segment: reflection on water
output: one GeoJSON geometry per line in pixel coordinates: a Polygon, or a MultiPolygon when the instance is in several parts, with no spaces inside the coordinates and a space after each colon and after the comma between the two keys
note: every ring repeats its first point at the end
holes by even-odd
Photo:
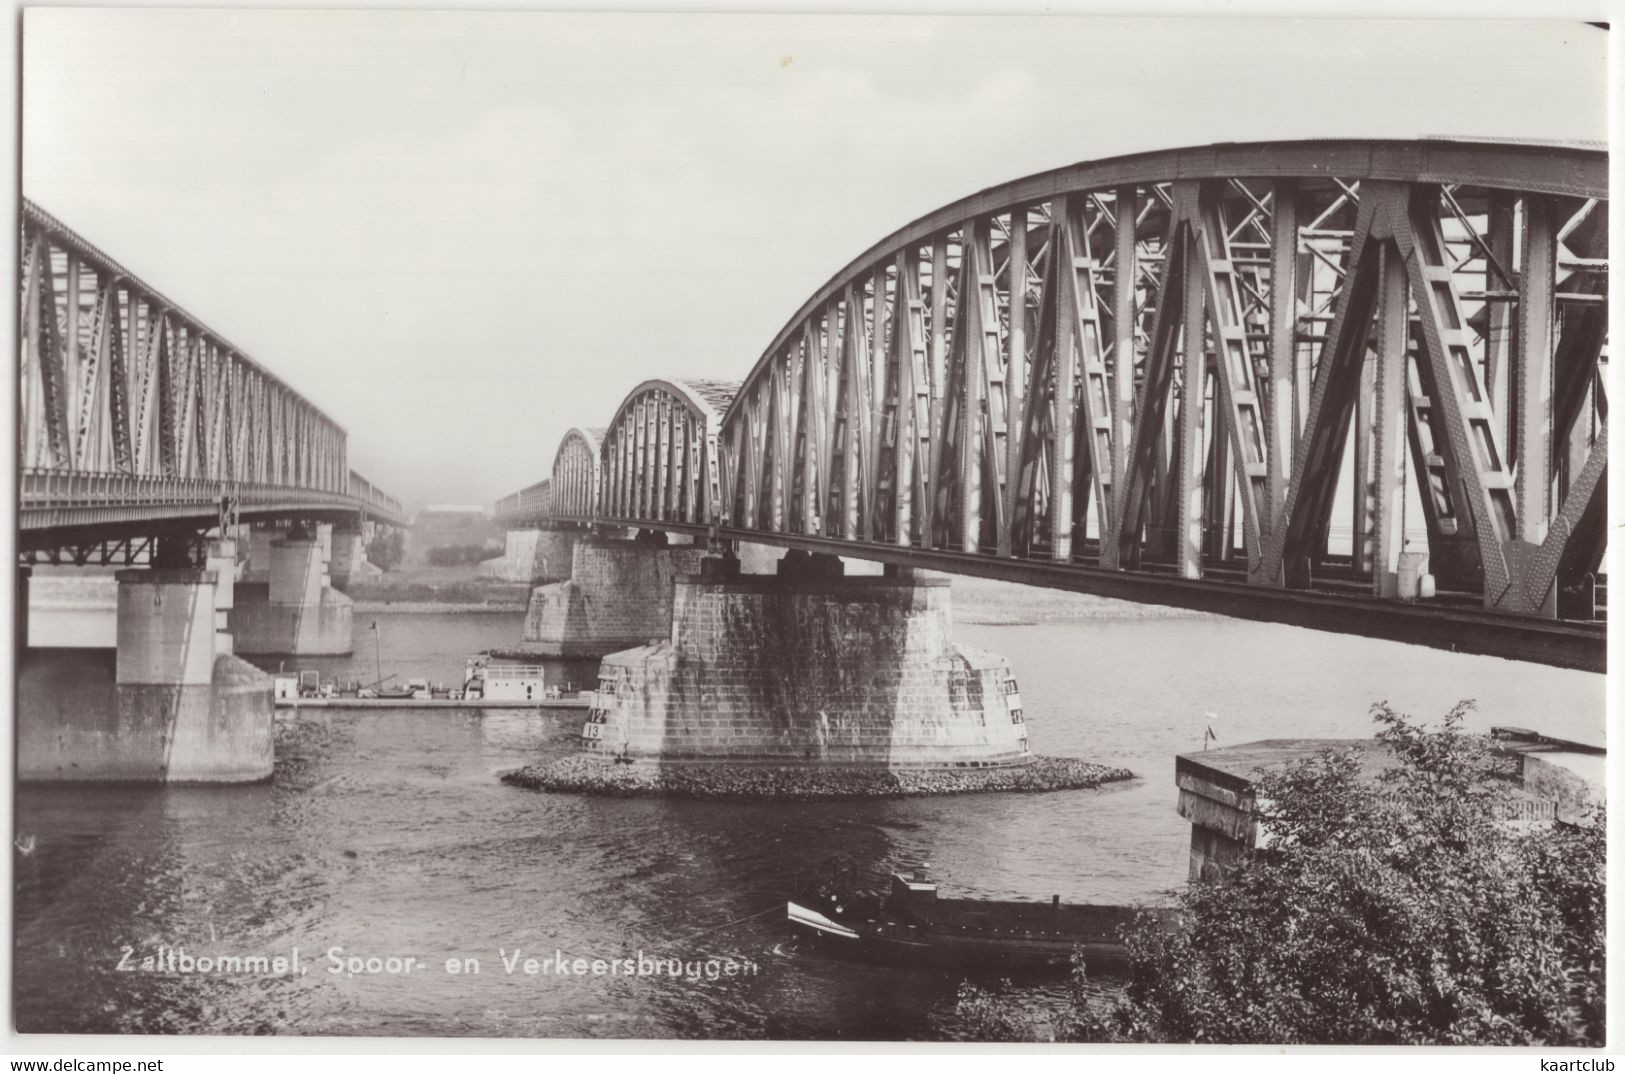
{"type": "MultiPolygon", "coordinates": [[[[270,785],[221,789],[22,788],[17,829],[36,838],[35,853],[17,857],[17,1020],[24,1031],[631,1037],[950,1038],[957,978],[947,974],[845,965],[799,950],[782,924],[782,900],[815,865],[843,852],[875,874],[928,860],[950,893],[1089,901],[1150,899],[1184,878],[1187,829],[1174,812],[1173,754],[1198,748],[1209,711],[1224,744],[1266,737],[1366,735],[1373,700],[1435,717],[1464,695],[1480,699],[1476,724],[1514,723],[1601,741],[1603,677],[1253,623],[1197,618],[963,626],[958,636],[1015,660],[1036,751],[1126,764],[1143,778],[1099,791],[814,804],[591,799],[524,792],[498,783],[497,772],[568,750],[579,714],[308,710],[280,723],[276,777],[270,785]],[[754,975],[685,978],[505,972],[502,957],[736,959],[754,962],[754,975]],[[286,955],[297,945],[305,974],[294,978],[119,972],[125,947],[136,961],[164,944],[195,954],[286,955]],[[324,952],[338,945],[346,955],[416,958],[410,974],[331,975],[324,952]],[[446,959],[478,959],[479,973],[447,974],[446,959]]],[[[372,679],[374,670],[455,680],[469,651],[512,643],[519,616],[359,615],[354,656],[297,662],[332,677],[372,679]]],[[[1021,986],[1033,1003],[1056,1003],[1061,986],[1021,986]]],[[[591,681],[592,662],[554,666],[554,675],[591,681]]]]}

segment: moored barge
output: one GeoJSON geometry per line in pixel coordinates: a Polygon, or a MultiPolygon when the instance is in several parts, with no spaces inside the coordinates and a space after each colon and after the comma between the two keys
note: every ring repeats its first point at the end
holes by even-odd
{"type": "Polygon", "coordinates": [[[433,684],[426,678],[414,678],[399,686],[387,686],[380,682],[371,684],[321,682],[318,672],[304,670],[293,675],[279,674],[274,677],[273,701],[277,708],[323,708],[346,709],[390,708],[521,709],[586,709],[590,700],[575,689],[564,690],[547,684],[545,669],[538,665],[493,664],[484,653],[469,658],[462,687],[433,684]]]}
{"type": "Polygon", "coordinates": [[[1126,966],[1128,954],[1122,931],[1146,913],[1168,928],[1175,918],[1168,908],[1060,903],[1058,895],[1049,902],[940,898],[937,885],[922,873],[911,876],[893,874],[887,895],[861,894],[844,897],[826,888],[788,906],[788,921],[830,954],[871,962],[961,969],[1068,972],[1075,952],[1081,952],[1089,971],[1114,971],[1126,966]]]}

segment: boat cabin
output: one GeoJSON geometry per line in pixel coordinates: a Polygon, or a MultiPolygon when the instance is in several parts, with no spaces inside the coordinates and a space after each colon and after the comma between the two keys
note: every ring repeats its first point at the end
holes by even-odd
{"type": "Polygon", "coordinates": [[[909,877],[901,873],[893,873],[892,884],[885,908],[896,914],[907,914],[927,921],[933,916],[937,906],[937,884],[923,876],[909,877]]]}
{"type": "Polygon", "coordinates": [[[490,665],[485,668],[484,696],[491,699],[510,700],[541,700],[545,695],[545,667],[538,665],[490,665]]]}
{"type": "Polygon", "coordinates": [[[466,672],[463,692],[466,697],[481,697],[492,700],[540,701],[547,696],[545,668],[540,665],[492,664],[481,658],[470,659],[466,672]]]}

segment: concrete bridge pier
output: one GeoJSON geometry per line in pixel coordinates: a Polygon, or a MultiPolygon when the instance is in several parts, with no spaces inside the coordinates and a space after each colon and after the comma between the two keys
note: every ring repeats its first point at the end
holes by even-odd
{"type": "Polygon", "coordinates": [[[237,546],[235,540],[225,537],[209,540],[204,569],[215,574],[215,609],[216,653],[231,654],[234,650],[233,638],[230,625],[230,614],[234,606],[237,569],[237,546]]]}
{"type": "Polygon", "coordinates": [[[236,590],[230,623],[237,653],[260,655],[344,655],[352,651],[352,599],[331,586],[322,543],[310,528],[296,527],[269,542],[269,567],[265,584],[244,584],[236,590]]]}
{"type": "Polygon", "coordinates": [[[597,656],[640,645],[670,634],[674,578],[697,571],[706,549],[697,545],[670,545],[643,538],[630,540],[594,537],[578,539],[572,548],[569,580],[537,587],[532,593],[521,640],[524,647],[539,654],[566,657],[597,656]]]}
{"type": "Polygon", "coordinates": [[[331,578],[331,568],[333,545],[333,536],[334,526],[330,523],[316,523],[311,529],[316,543],[319,544],[322,569],[331,578]]]}
{"type": "Polygon", "coordinates": [[[207,783],[258,781],[272,775],[272,680],[262,672],[220,648],[220,573],[190,566],[182,544],[162,550],[154,568],[118,571],[116,650],[27,649],[21,653],[18,716],[18,776],[24,781],[207,783]]]}
{"type": "Polygon", "coordinates": [[[352,578],[360,575],[366,560],[366,548],[360,525],[338,525],[331,528],[328,570],[331,587],[340,590],[348,590],[352,578]]]}
{"type": "Polygon", "coordinates": [[[246,528],[246,565],[240,580],[249,585],[264,585],[268,583],[269,577],[271,553],[271,542],[280,537],[283,531],[273,527],[261,525],[254,525],[246,528]]]}
{"type": "Polygon", "coordinates": [[[949,581],[905,571],[849,578],[835,556],[791,551],[780,560],[775,575],[744,574],[732,555],[708,558],[698,572],[675,579],[669,638],[604,657],[597,703],[582,731],[586,751],[633,762],[713,762],[892,769],[956,768],[1023,765],[1031,761],[1019,694],[1008,659],[953,642],[949,581]]]}
{"type": "Polygon", "coordinates": [[[16,568],[14,600],[14,644],[16,651],[20,653],[28,647],[29,601],[32,567],[22,564],[16,568]]]}

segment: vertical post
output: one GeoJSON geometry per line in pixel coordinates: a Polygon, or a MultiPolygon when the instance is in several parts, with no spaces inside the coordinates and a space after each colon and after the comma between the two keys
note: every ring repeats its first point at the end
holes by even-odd
{"type": "Polygon", "coordinates": [[[925,484],[916,479],[916,473],[925,473],[928,460],[921,444],[929,447],[929,385],[922,382],[929,374],[925,360],[924,318],[919,293],[919,261],[917,248],[910,246],[897,255],[897,283],[895,301],[899,384],[896,389],[898,397],[895,465],[895,543],[905,546],[912,545],[915,511],[924,509],[929,516],[930,501],[925,484]]]}
{"type": "Polygon", "coordinates": [[[1269,365],[1269,408],[1267,453],[1268,515],[1261,534],[1266,538],[1279,521],[1292,471],[1297,434],[1295,378],[1296,343],[1297,188],[1294,182],[1286,180],[1275,183],[1272,200],[1269,365]]]}
{"type": "Polygon", "coordinates": [[[820,516],[819,488],[824,478],[822,470],[823,414],[825,395],[822,389],[823,372],[817,351],[816,321],[819,315],[816,311],[810,315],[802,330],[801,403],[803,417],[800,423],[800,433],[803,443],[801,480],[802,484],[802,501],[800,507],[802,532],[812,534],[820,532],[817,521],[820,516]]]}
{"type": "Polygon", "coordinates": [[[1380,251],[1380,292],[1377,334],[1377,354],[1371,394],[1372,422],[1372,552],[1370,566],[1374,596],[1388,599],[1398,596],[1398,566],[1405,539],[1405,495],[1404,482],[1406,435],[1405,424],[1409,335],[1408,328],[1409,306],[1405,266],[1391,242],[1380,251]]]}
{"type": "Polygon", "coordinates": [[[14,650],[19,656],[28,646],[29,602],[29,593],[32,569],[30,565],[21,565],[16,568],[16,586],[14,596],[14,650]]]}
{"type": "Polygon", "coordinates": [[[1008,522],[1014,518],[1021,463],[1026,367],[1025,323],[1026,319],[1027,255],[1026,235],[1028,211],[1024,206],[1011,211],[1008,258],[1009,308],[1008,359],[1006,375],[1007,454],[1004,517],[1007,522],[998,534],[998,554],[1005,557],[1011,555],[1011,527],[1008,522]]]}
{"type": "MultiPolygon", "coordinates": [[[[1312,402],[1315,362],[1315,354],[1311,347],[1293,345],[1294,361],[1293,380],[1294,396],[1293,407],[1295,434],[1295,444],[1302,436],[1307,425],[1312,402]]],[[[1312,255],[1304,254],[1296,259],[1295,293],[1308,305],[1312,305],[1315,274],[1312,255]]],[[[1296,450],[1294,450],[1294,465],[1296,462],[1296,450]]]]}
{"type": "MultiPolygon", "coordinates": [[[[1136,187],[1127,186],[1116,189],[1115,204],[1116,223],[1115,274],[1113,301],[1114,344],[1112,362],[1114,396],[1111,470],[1113,495],[1120,500],[1125,486],[1134,428],[1136,295],[1137,257],[1136,187]]],[[[1120,564],[1121,528],[1131,522],[1120,517],[1120,511],[1114,510],[1107,515],[1112,521],[1110,534],[1103,525],[1100,534],[1100,566],[1116,569],[1120,564]]]]}
{"type": "MultiPolygon", "coordinates": [[[[938,234],[932,241],[931,339],[930,346],[931,380],[931,394],[933,417],[939,412],[944,391],[947,306],[947,239],[945,234],[938,234]]],[[[927,472],[935,473],[936,449],[934,444],[932,466],[927,472]]]]}
{"type": "MultiPolygon", "coordinates": [[[[943,422],[947,304],[947,235],[939,233],[931,239],[932,280],[930,300],[929,369],[930,421],[932,430],[945,430],[943,422]]],[[[937,532],[937,499],[941,494],[937,481],[942,470],[941,455],[946,446],[943,437],[934,433],[930,441],[928,458],[919,461],[928,475],[929,501],[920,505],[923,541],[926,548],[935,547],[943,535],[937,532]]],[[[942,525],[945,532],[950,524],[944,519],[942,525]]]]}
{"type": "MultiPolygon", "coordinates": [[[[131,473],[142,473],[142,460],[139,454],[140,442],[138,431],[142,425],[141,409],[144,398],[140,373],[144,366],[144,352],[140,345],[139,294],[133,286],[123,288],[125,299],[125,336],[122,349],[123,370],[110,370],[115,374],[122,372],[124,383],[119,386],[121,394],[112,394],[109,405],[117,406],[122,397],[124,413],[114,420],[113,428],[117,429],[121,418],[125,428],[124,443],[125,457],[131,473]]],[[[114,314],[112,329],[115,333],[120,330],[117,317],[119,288],[115,287],[111,289],[114,314]]]]}
{"type": "Polygon", "coordinates": [[[1524,199],[1525,226],[1519,295],[1515,430],[1520,455],[1515,476],[1516,538],[1536,545],[1544,541],[1548,527],[1551,474],[1551,420],[1553,321],[1555,281],[1555,243],[1553,229],[1553,207],[1550,199],[1531,195],[1524,199]]]}
{"type": "Polygon", "coordinates": [[[1053,440],[1050,456],[1050,542],[1052,559],[1058,562],[1071,561],[1075,496],[1088,494],[1086,489],[1074,487],[1075,475],[1076,368],[1071,311],[1075,305],[1076,269],[1064,255],[1068,247],[1065,235],[1071,210],[1070,198],[1060,197],[1051,202],[1052,223],[1049,255],[1055,268],[1051,274],[1056,292],[1050,303],[1054,320],[1052,328],[1054,393],[1052,418],[1053,440]]]}
{"type": "Polygon", "coordinates": [[[642,414],[643,400],[640,396],[627,411],[629,454],[626,477],[627,493],[627,517],[641,515],[641,476],[644,471],[644,447],[646,432],[642,414]]]}
{"type": "Polygon", "coordinates": [[[1203,485],[1202,465],[1204,460],[1203,419],[1206,392],[1205,377],[1206,370],[1203,272],[1195,261],[1199,255],[1190,224],[1186,222],[1179,224],[1181,234],[1176,255],[1182,257],[1185,292],[1183,308],[1183,376],[1178,436],[1175,569],[1182,578],[1200,578],[1202,569],[1203,485]]]}
{"type": "MultiPolygon", "coordinates": [[[[1505,445],[1509,466],[1517,459],[1516,421],[1510,418],[1509,379],[1515,359],[1515,342],[1511,310],[1508,303],[1491,297],[1486,300],[1488,323],[1485,348],[1485,382],[1501,443],[1505,445]]],[[[1507,191],[1488,190],[1487,239],[1488,249],[1498,263],[1510,271],[1514,254],[1515,197],[1507,191]]],[[[1503,291],[1507,284],[1497,279],[1496,271],[1486,258],[1484,290],[1488,292],[1503,291]]]]}
{"type": "Polygon", "coordinates": [[[839,417],[845,405],[841,372],[843,359],[840,332],[840,298],[838,294],[831,297],[823,312],[824,333],[823,394],[826,415],[821,426],[823,436],[819,468],[822,493],[818,508],[820,531],[824,536],[838,536],[841,517],[839,512],[840,492],[833,479],[835,458],[838,450],[844,450],[844,441],[838,442],[839,417]]]}
{"type": "MultiPolygon", "coordinates": [[[[47,398],[50,376],[45,369],[45,362],[57,363],[61,360],[58,354],[43,355],[41,348],[41,325],[46,283],[49,279],[49,246],[38,233],[32,233],[29,244],[29,263],[26,269],[23,303],[20,311],[24,327],[25,349],[20,370],[19,388],[22,396],[22,442],[19,462],[24,469],[38,466],[49,450],[50,435],[41,431],[50,424],[43,404],[47,398]],[[43,452],[39,446],[43,437],[46,446],[43,452]]],[[[54,328],[54,302],[49,308],[54,328]]]]}
{"type": "Polygon", "coordinates": [[[1351,566],[1356,575],[1370,570],[1371,513],[1374,509],[1371,503],[1371,433],[1373,404],[1372,397],[1375,373],[1374,365],[1362,346],[1360,364],[1359,388],[1355,401],[1351,487],[1351,566]]]}
{"type": "MultiPolygon", "coordinates": [[[[1222,563],[1231,558],[1233,546],[1233,500],[1234,482],[1230,458],[1230,440],[1225,426],[1230,416],[1222,413],[1221,400],[1215,398],[1210,416],[1204,498],[1207,556],[1211,562],[1222,563]]],[[[1215,355],[1215,362],[1223,359],[1215,355]]]]}
{"type": "Polygon", "coordinates": [[[959,442],[960,536],[962,552],[973,553],[980,551],[981,522],[982,428],[985,421],[981,347],[982,339],[980,281],[978,252],[988,237],[982,232],[990,226],[986,220],[968,220],[962,230],[961,261],[958,283],[957,308],[962,319],[956,321],[954,350],[958,357],[958,382],[961,393],[961,438],[959,442]]]}
{"type": "MultiPolygon", "coordinates": [[[[895,498],[898,494],[893,473],[882,472],[881,461],[888,458],[887,437],[888,400],[897,387],[889,382],[891,350],[887,335],[887,264],[882,260],[873,271],[873,326],[872,345],[869,352],[871,384],[870,405],[870,435],[864,461],[867,470],[869,491],[865,501],[865,537],[882,542],[895,511],[895,498]],[[881,509],[883,485],[891,484],[892,500],[884,513],[881,509]]],[[[902,314],[901,304],[894,302],[890,330],[894,336],[898,330],[897,318],[902,314]]],[[[897,427],[891,428],[891,451],[895,451],[897,427]]]]}
{"type": "Polygon", "coordinates": [[[771,470],[765,477],[770,492],[768,510],[771,529],[782,533],[786,528],[787,501],[790,491],[789,481],[785,480],[785,456],[794,453],[787,436],[781,435],[786,429],[785,400],[785,382],[791,374],[784,371],[784,359],[782,355],[773,355],[768,378],[769,403],[765,418],[766,432],[765,439],[772,449],[771,470]]]}
{"type": "MultiPolygon", "coordinates": [[[[678,440],[685,410],[677,399],[671,399],[665,407],[662,433],[663,445],[661,475],[661,505],[658,517],[662,519],[680,519],[679,511],[680,505],[679,485],[683,460],[678,440]]],[[[775,492],[775,512],[780,516],[774,520],[776,528],[782,528],[783,490],[778,488],[775,492]]]]}
{"type": "MultiPolygon", "coordinates": [[[[83,386],[81,382],[79,329],[80,311],[80,261],[70,250],[67,256],[67,272],[65,318],[65,346],[63,370],[67,402],[66,412],[67,422],[63,431],[67,466],[82,469],[78,446],[78,430],[81,423],[80,412],[83,386]]],[[[49,272],[49,260],[44,266],[49,272]]]]}

